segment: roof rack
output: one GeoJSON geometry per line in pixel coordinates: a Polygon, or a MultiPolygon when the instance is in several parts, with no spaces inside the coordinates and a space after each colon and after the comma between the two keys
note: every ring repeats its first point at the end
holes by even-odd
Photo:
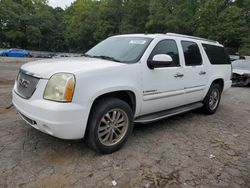
{"type": "Polygon", "coordinates": [[[187,35],[172,33],[166,33],[166,35],[171,36],[180,37],[192,39],[200,40],[210,42],[219,44],[219,42],[217,41],[212,40],[199,37],[196,37],[187,35]]]}

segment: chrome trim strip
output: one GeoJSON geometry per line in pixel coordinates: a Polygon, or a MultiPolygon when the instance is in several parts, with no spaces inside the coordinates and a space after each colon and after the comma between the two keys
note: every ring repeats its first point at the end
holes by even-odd
{"type": "Polygon", "coordinates": [[[203,89],[196,89],[198,90],[195,90],[184,92],[188,94],[191,93],[201,91],[205,90],[203,89]]]}
{"type": "Polygon", "coordinates": [[[15,81],[14,88],[14,92],[20,97],[27,100],[31,98],[35,92],[37,88],[37,86],[41,78],[34,76],[32,75],[36,75],[29,72],[25,71],[21,69],[20,69],[16,79],[15,81]],[[21,94],[17,91],[18,78],[19,74],[20,74],[23,73],[27,75],[31,76],[37,79],[38,79],[38,81],[35,88],[33,92],[32,92],[30,97],[26,97],[21,94]]]}
{"type": "Polygon", "coordinates": [[[166,93],[178,91],[182,91],[180,90],[175,90],[167,91],[157,92],[157,91],[156,89],[154,93],[147,93],[142,96],[144,96],[153,95],[166,93]]]}
{"type": "Polygon", "coordinates": [[[143,100],[145,101],[154,100],[158,99],[171,97],[185,94],[184,90],[176,90],[176,91],[160,92],[152,94],[149,94],[143,95],[143,100]]]}
{"type": "Polygon", "coordinates": [[[189,94],[190,93],[201,91],[205,90],[205,85],[200,85],[202,86],[197,86],[193,87],[185,88],[185,93],[189,94]]]}
{"type": "Polygon", "coordinates": [[[25,74],[32,76],[37,78],[42,79],[42,77],[40,75],[32,73],[22,69],[20,69],[19,73],[22,72],[25,74]]]}
{"type": "Polygon", "coordinates": [[[205,87],[205,85],[197,85],[199,86],[186,87],[184,88],[187,89],[188,89],[200,87],[205,87]]]}
{"type": "Polygon", "coordinates": [[[185,94],[193,93],[194,92],[201,91],[205,89],[205,85],[198,85],[200,86],[196,86],[184,88],[184,90],[174,90],[161,92],[149,93],[143,95],[143,100],[145,101],[158,99],[171,97],[180,95],[185,94]]]}

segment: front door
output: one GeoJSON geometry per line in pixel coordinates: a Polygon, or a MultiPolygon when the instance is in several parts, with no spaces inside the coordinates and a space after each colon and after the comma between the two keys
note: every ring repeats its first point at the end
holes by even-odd
{"type": "Polygon", "coordinates": [[[155,55],[160,54],[166,54],[172,57],[173,61],[168,67],[151,69],[147,67],[147,62],[142,62],[143,66],[142,75],[143,73],[143,101],[141,111],[141,115],[143,115],[151,113],[169,109],[178,106],[182,105],[184,102],[184,71],[180,63],[180,59],[179,55],[180,53],[175,40],[165,39],[158,42],[155,47],[152,51],[148,59],[152,60],[155,55]]]}

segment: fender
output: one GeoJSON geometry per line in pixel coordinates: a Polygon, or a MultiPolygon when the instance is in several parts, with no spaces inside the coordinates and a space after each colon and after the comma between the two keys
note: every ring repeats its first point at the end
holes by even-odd
{"type": "Polygon", "coordinates": [[[136,105],[135,110],[135,116],[136,116],[140,113],[141,109],[141,105],[142,95],[140,95],[140,93],[136,88],[127,86],[121,86],[117,87],[112,87],[103,89],[99,91],[92,96],[90,100],[90,106],[92,106],[95,100],[99,97],[106,94],[114,92],[123,91],[129,91],[133,93],[135,97],[136,104],[134,105],[136,105]]]}
{"type": "Polygon", "coordinates": [[[214,81],[219,79],[223,80],[224,85],[225,83],[225,82],[223,78],[223,77],[218,74],[219,75],[214,74],[209,80],[207,86],[205,90],[204,95],[202,98],[202,100],[205,98],[211,86],[214,81]]]}

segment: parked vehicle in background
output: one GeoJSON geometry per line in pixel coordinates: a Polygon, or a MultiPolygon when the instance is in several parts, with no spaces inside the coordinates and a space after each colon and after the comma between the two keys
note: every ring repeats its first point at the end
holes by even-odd
{"type": "Polygon", "coordinates": [[[230,61],[232,62],[238,60],[244,60],[247,58],[244,56],[234,55],[230,55],[230,61]]]}
{"type": "Polygon", "coordinates": [[[0,51],[0,57],[3,56],[3,55],[5,51],[0,51]]]}
{"type": "Polygon", "coordinates": [[[29,54],[31,53],[27,51],[22,49],[7,49],[9,50],[2,51],[0,54],[0,56],[11,57],[28,57],[32,56],[29,54]]]}
{"type": "Polygon", "coordinates": [[[222,45],[215,41],[189,36],[169,33],[167,34],[143,34],[123,35],[111,37],[100,43],[86,53],[85,57],[73,58],[63,58],[33,62],[22,66],[17,78],[13,91],[13,103],[23,119],[35,128],[50,135],[64,139],[78,139],[85,138],[90,148],[102,153],[111,153],[121,148],[126,142],[133,129],[133,123],[151,123],[164,118],[199,108],[206,114],[211,114],[215,113],[220,103],[222,92],[231,87],[231,77],[232,71],[230,59],[226,51],[222,45]]]}
{"type": "Polygon", "coordinates": [[[230,61],[232,62],[238,60],[239,60],[239,56],[235,55],[230,55],[230,61]]]}
{"type": "Polygon", "coordinates": [[[233,75],[232,79],[234,87],[235,86],[245,86],[250,85],[250,60],[237,60],[232,63],[233,71],[233,75]]]}

